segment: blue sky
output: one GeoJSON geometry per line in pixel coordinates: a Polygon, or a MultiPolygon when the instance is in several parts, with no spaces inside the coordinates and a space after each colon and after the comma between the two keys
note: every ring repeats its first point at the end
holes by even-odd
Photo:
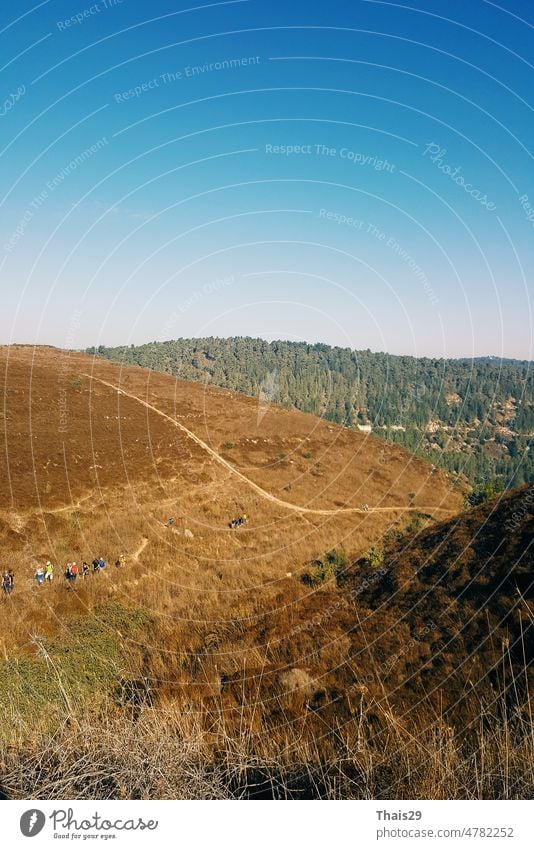
{"type": "Polygon", "coordinates": [[[2,286],[0,340],[77,347],[135,343],[181,336],[244,335],[326,342],[350,347],[429,356],[498,355],[532,359],[531,295],[534,265],[534,172],[532,154],[532,5],[526,0],[509,0],[501,6],[485,1],[419,0],[404,4],[366,0],[312,4],[253,1],[203,4],[125,0],[22,2],[0,11],[1,78],[0,109],[0,271],[2,286]]]}

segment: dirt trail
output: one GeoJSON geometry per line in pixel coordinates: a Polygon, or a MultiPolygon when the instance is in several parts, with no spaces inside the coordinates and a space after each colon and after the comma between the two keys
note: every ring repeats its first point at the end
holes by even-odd
{"type": "Polygon", "coordinates": [[[38,510],[30,511],[34,513],[37,512],[48,513],[46,514],[53,513],[53,514],[58,513],[71,511],[73,512],[81,508],[82,504],[95,496],[93,493],[89,493],[89,494],[80,498],[77,502],[73,502],[68,504],[64,506],[59,507],[45,508],[41,506],[38,510]]]}
{"type": "Polygon", "coordinates": [[[304,507],[282,500],[265,490],[246,476],[222,457],[206,443],[184,425],[171,416],[160,410],[152,404],[116,385],[90,374],[84,373],[83,376],[100,383],[127,397],[136,401],[155,413],[169,421],[215,459],[218,463],[244,482],[258,494],[267,500],[295,513],[321,515],[327,516],[348,513],[358,513],[364,515],[368,513],[403,512],[437,512],[452,514],[456,511],[450,509],[436,506],[426,507],[422,506],[408,507],[403,505],[384,507],[369,507],[367,511],[360,507],[346,507],[333,509],[304,507]]]}
{"type": "Polygon", "coordinates": [[[149,538],[144,537],[140,545],[133,554],[131,558],[132,562],[137,562],[141,554],[149,543],[149,538]]]}

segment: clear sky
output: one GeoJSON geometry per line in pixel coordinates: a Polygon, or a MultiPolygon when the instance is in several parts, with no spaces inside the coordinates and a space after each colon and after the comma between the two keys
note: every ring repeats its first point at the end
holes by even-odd
{"type": "Polygon", "coordinates": [[[446,356],[494,355],[532,359],[532,289],[534,266],[533,57],[534,8],[529,0],[405,0],[332,0],[316,2],[252,0],[198,4],[193,0],[97,0],[19,0],[0,9],[0,277],[2,285],[0,341],[76,347],[138,343],[179,337],[243,335],[313,341],[413,355],[446,356]]]}

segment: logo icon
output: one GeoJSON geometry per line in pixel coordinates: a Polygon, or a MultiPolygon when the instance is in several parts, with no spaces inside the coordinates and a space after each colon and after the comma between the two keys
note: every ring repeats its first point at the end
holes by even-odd
{"type": "Polygon", "coordinates": [[[258,397],[257,426],[258,428],[269,408],[279,393],[279,378],[277,369],[274,369],[265,376],[260,385],[258,397]]]}
{"type": "Polygon", "coordinates": [[[30,809],[22,814],[20,821],[20,828],[23,835],[27,837],[33,837],[40,833],[44,826],[46,821],[45,815],[41,810],[35,809],[30,809]]]}

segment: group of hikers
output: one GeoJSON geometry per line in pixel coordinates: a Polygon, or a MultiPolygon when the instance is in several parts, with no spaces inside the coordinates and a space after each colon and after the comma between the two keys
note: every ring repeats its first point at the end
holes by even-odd
{"type": "Polygon", "coordinates": [[[243,515],[231,520],[229,524],[229,528],[233,529],[237,528],[245,524],[247,520],[247,516],[248,515],[244,514],[243,515]]]}
{"type": "MultiPolygon", "coordinates": [[[[93,559],[91,566],[85,559],[81,565],[81,572],[76,561],[68,562],[64,571],[64,577],[70,583],[74,583],[80,574],[83,579],[87,578],[91,572],[97,573],[106,568],[107,564],[103,557],[93,559]]],[[[38,566],[35,575],[38,585],[42,585],[45,581],[52,582],[55,569],[50,560],[43,566],[38,566]]],[[[126,559],[125,555],[121,553],[115,562],[117,568],[123,567],[126,563],[126,559]]]]}
{"type": "MultiPolygon", "coordinates": [[[[79,573],[79,568],[76,562],[68,562],[64,574],[67,581],[71,583],[75,582],[79,573]]],[[[103,557],[95,558],[92,562],[93,572],[98,572],[106,567],[106,563],[103,557]]],[[[90,565],[84,560],[81,565],[81,575],[84,580],[91,573],[90,565]]]]}
{"type": "MultiPolygon", "coordinates": [[[[103,557],[93,559],[91,566],[85,559],[79,568],[77,562],[73,561],[67,563],[63,574],[69,584],[73,584],[80,574],[84,580],[92,573],[97,573],[106,568],[107,564],[103,557]]],[[[44,566],[38,565],[34,577],[40,587],[44,583],[52,583],[56,569],[49,559],[44,566]]],[[[2,590],[4,594],[12,594],[14,587],[14,570],[5,570],[2,576],[2,590]]],[[[229,523],[230,529],[235,529],[247,523],[247,514],[232,519],[229,523]]],[[[119,568],[126,565],[126,557],[122,552],[115,561],[115,566],[119,568]]],[[[169,525],[174,524],[175,519],[169,519],[165,524],[169,525]]]]}
{"type": "MultiPolygon", "coordinates": [[[[247,522],[247,514],[243,514],[233,519],[227,524],[230,529],[235,529],[243,525],[247,522]]],[[[163,523],[166,527],[170,527],[176,524],[176,519],[173,517],[169,517],[167,521],[163,523]]],[[[183,523],[183,516],[179,520],[180,523],[183,523]]],[[[187,536],[187,530],[186,533],[187,536]]]]}
{"type": "MultiPolygon", "coordinates": [[[[84,560],[81,565],[81,572],[75,560],[67,563],[63,574],[65,578],[70,584],[74,583],[80,574],[83,579],[87,578],[91,572],[96,573],[106,568],[107,564],[104,558],[100,557],[93,560],[91,566],[84,560]]],[[[40,565],[37,567],[34,577],[40,587],[44,582],[52,583],[55,572],[55,567],[49,559],[44,566],[40,565]]],[[[14,571],[11,569],[3,571],[1,582],[2,590],[5,595],[11,594],[14,589],[14,571]]],[[[126,557],[122,552],[115,561],[115,566],[119,568],[126,565],[126,557]]]]}
{"type": "MultiPolygon", "coordinates": [[[[80,569],[75,561],[68,562],[63,573],[66,580],[71,584],[75,582],[80,574],[83,579],[88,577],[91,572],[97,573],[106,568],[107,564],[103,557],[94,558],[91,565],[83,560],[80,569]]],[[[45,583],[52,583],[55,572],[55,567],[49,559],[44,566],[40,565],[37,568],[34,576],[39,586],[45,583]]],[[[1,583],[3,593],[7,595],[12,593],[14,589],[14,573],[12,569],[3,571],[1,583]]],[[[115,567],[120,568],[126,565],[126,559],[125,555],[121,553],[115,561],[115,567]]]]}

